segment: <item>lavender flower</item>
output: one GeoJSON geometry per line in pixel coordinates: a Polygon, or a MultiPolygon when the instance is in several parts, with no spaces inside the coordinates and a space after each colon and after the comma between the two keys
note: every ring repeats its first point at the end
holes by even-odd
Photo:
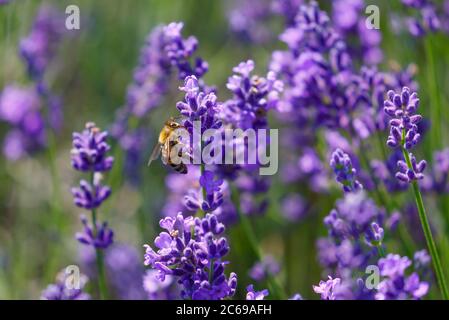
{"type": "Polygon", "coordinates": [[[348,154],[344,153],[341,149],[336,149],[332,154],[331,158],[330,165],[333,169],[336,176],[336,180],[342,185],[345,192],[354,192],[363,189],[363,186],[355,179],[356,171],[353,167],[351,160],[348,154]]]}
{"type": "Polygon", "coordinates": [[[263,257],[262,261],[257,262],[250,270],[249,275],[253,280],[257,281],[261,281],[265,280],[268,276],[274,276],[279,273],[280,269],[280,267],[276,260],[270,255],[263,257]]]}
{"type": "Polygon", "coordinates": [[[166,217],[160,221],[160,226],[168,232],[162,232],[155,240],[155,244],[158,250],[154,251],[150,246],[146,245],[145,263],[158,271],[158,279],[163,281],[167,275],[176,276],[181,287],[181,297],[185,299],[221,299],[232,296],[235,292],[237,281],[236,275],[232,272],[227,280],[224,271],[226,262],[221,259],[230,251],[226,238],[220,236],[224,231],[224,225],[218,222],[217,217],[212,214],[207,214],[203,219],[190,217],[185,218],[180,214],[175,218],[166,217]]]}
{"type": "Polygon", "coordinates": [[[99,248],[104,249],[112,243],[113,237],[113,232],[108,228],[106,223],[100,224],[96,221],[96,210],[109,196],[111,192],[110,188],[101,184],[102,172],[108,171],[112,168],[113,158],[106,155],[110,148],[106,141],[107,136],[107,132],[102,132],[96,127],[94,123],[90,122],[86,124],[86,129],[81,133],[73,133],[73,148],[71,152],[71,161],[74,169],[84,172],[90,172],[91,176],[91,181],[81,180],[79,187],[72,188],[72,192],[75,205],[88,210],[92,210],[92,225],[89,225],[85,217],[81,218],[84,228],[83,233],[77,233],[76,237],[81,243],[99,248]]]}
{"type": "Polygon", "coordinates": [[[112,168],[113,162],[113,157],[107,155],[110,148],[106,141],[108,134],[107,132],[100,132],[93,122],[86,123],[86,129],[81,133],[73,132],[73,148],[71,152],[72,154],[72,165],[75,170],[86,172],[101,172],[108,171],[112,168]]]}
{"type": "Polygon", "coordinates": [[[266,289],[259,291],[255,291],[253,286],[252,284],[247,286],[247,291],[246,300],[264,300],[265,297],[269,295],[269,291],[266,289]]]}
{"type": "Polygon", "coordinates": [[[415,299],[419,299],[426,295],[429,289],[429,284],[426,282],[421,282],[417,273],[413,273],[409,276],[405,276],[405,270],[411,265],[411,261],[406,257],[402,257],[398,255],[390,254],[385,258],[380,259],[378,265],[380,269],[380,275],[385,278],[378,284],[378,291],[375,296],[377,300],[394,300],[415,299]]]}
{"type": "Polygon", "coordinates": [[[28,73],[34,78],[41,79],[47,68],[49,63],[55,54],[57,46],[65,29],[64,22],[64,18],[61,12],[50,6],[42,6],[39,10],[34,22],[31,33],[20,42],[20,53],[27,65],[28,73]]]}
{"type": "Polygon", "coordinates": [[[42,292],[41,297],[42,300],[89,300],[90,298],[89,294],[85,293],[83,290],[88,280],[86,276],[81,274],[78,283],[74,283],[73,279],[69,279],[69,274],[67,274],[65,269],[58,274],[56,279],[56,283],[50,285],[42,292]],[[79,288],[75,287],[75,285],[79,285],[79,288]]]}
{"type": "Polygon", "coordinates": [[[279,99],[279,95],[283,88],[282,82],[276,79],[274,72],[269,72],[266,78],[250,75],[254,68],[254,63],[251,59],[245,62],[241,62],[238,66],[233,68],[234,75],[228,79],[227,88],[233,92],[234,97],[226,102],[224,108],[226,121],[233,124],[236,127],[245,130],[249,128],[257,129],[267,127],[267,121],[266,117],[268,110],[276,108],[279,99]]]}
{"type": "Polygon", "coordinates": [[[366,197],[365,193],[362,192],[358,193],[350,193],[346,195],[344,199],[338,201],[336,205],[336,209],[332,210],[328,216],[324,220],[325,225],[327,226],[331,235],[340,239],[351,237],[356,239],[371,232],[371,224],[375,222],[381,225],[385,215],[383,210],[378,208],[372,200],[366,197]]]}
{"type": "Polygon", "coordinates": [[[328,276],[328,280],[326,281],[321,280],[318,286],[313,286],[313,290],[317,293],[321,295],[321,299],[324,300],[336,300],[336,297],[334,292],[338,287],[341,283],[341,279],[340,278],[336,278],[334,279],[330,276],[328,276]]]}
{"type": "Polygon", "coordinates": [[[113,239],[114,235],[113,231],[108,227],[106,221],[102,224],[97,223],[96,230],[88,223],[86,216],[82,215],[81,220],[84,226],[83,232],[77,232],[75,236],[80,243],[98,248],[104,249],[108,247],[113,243],[113,239]]]}
{"type": "Polygon", "coordinates": [[[175,280],[173,276],[166,276],[163,281],[157,278],[158,271],[154,270],[148,270],[144,276],[143,281],[143,286],[150,300],[175,300],[179,296],[179,292],[177,292],[176,284],[175,280]]]}
{"type": "Polygon", "coordinates": [[[9,85],[4,88],[0,95],[0,119],[14,126],[5,139],[3,149],[5,156],[11,160],[17,160],[25,155],[41,148],[46,144],[46,140],[44,120],[41,113],[41,100],[35,88],[30,87],[26,88],[13,85],[9,85]]]}
{"type": "Polygon", "coordinates": [[[407,25],[409,31],[412,35],[417,37],[422,36],[430,32],[435,32],[441,29],[441,22],[436,12],[436,9],[434,5],[431,1],[423,0],[402,0],[402,3],[406,6],[413,9],[415,16],[409,17],[406,20],[407,25]]]}
{"type": "Polygon", "coordinates": [[[419,142],[420,138],[417,125],[422,119],[422,115],[415,114],[419,104],[419,99],[416,92],[411,93],[409,87],[404,87],[400,95],[390,90],[388,93],[388,99],[384,103],[384,110],[386,114],[393,118],[390,122],[390,134],[387,141],[387,145],[393,148],[399,147],[409,154],[411,168],[404,160],[399,160],[397,164],[400,170],[396,175],[398,179],[404,182],[410,182],[419,179],[423,179],[424,175],[422,173],[427,165],[425,160],[417,162],[415,157],[408,151],[419,142]]]}

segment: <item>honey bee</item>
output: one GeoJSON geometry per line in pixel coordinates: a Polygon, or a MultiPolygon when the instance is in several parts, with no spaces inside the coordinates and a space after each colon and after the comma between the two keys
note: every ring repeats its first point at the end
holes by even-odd
{"type": "MultiPolygon", "coordinates": [[[[185,128],[173,118],[171,118],[165,122],[164,126],[161,131],[158,138],[158,143],[153,150],[148,162],[148,167],[153,160],[157,159],[161,155],[162,162],[166,165],[170,165],[174,170],[182,174],[187,174],[188,170],[186,165],[182,162],[178,164],[172,162],[172,160],[170,157],[172,148],[181,143],[177,131],[178,129],[185,128]]],[[[178,153],[178,157],[182,157],[182,147],[178,153]]]]}

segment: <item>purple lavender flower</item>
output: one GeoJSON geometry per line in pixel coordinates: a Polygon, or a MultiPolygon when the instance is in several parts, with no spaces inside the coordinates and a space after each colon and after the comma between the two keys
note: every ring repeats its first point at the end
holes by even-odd
{"type": "Polygon", "coordinates": [[[253,286],[252,284],[247,286],[247,291],[246,300],[264,300],[265,297],[269,295],[269,291],[266,289],[259,291],[255,291],[253,286]]]}
{"type": "Polygon", "coordinates": [[[317,293],[321,295],[321,299],[324,300],[336,300],[336,295],[335,297],[334,290],[341,284],[341,280],[340,278],[336,278],[334,279],[330,276],[328,276],[328,280],[326,281],[321,280],[318,286],[313,286],[313,290],[317,293]]]}
{"type": "Polygon", "coordinates": [[[39,10],[34,22],[31,33],[20,42],[20,53],[26,63],[29,74],[34,78],[42,78],[42,77],[54,55],[62,34],[65,29],[64,22],[64,18],[61,12],[50,6],[42,6],[39,10]]]}
{"type": "Polygon", "coordinates": [[[254,63],[251,59],[245,62],[241,62],[238,66],[233,68],[234,75],[228,79],[227,88],[234,93],[234,97],[226,102],[224,108],[226,121],[235,125],[235,126],[244,130],[251,128],[255,129],[264,128],[268,125],[266,117],[268,110],[276,108],[279,99],[279,95],[283,88],[282,82],[276,79],[276,75],[272,72],[268,73],[266,78],[250,75],[254,68],[254,63]]]}
{"type": "Polygon", "coordinates": [[[46,142],[44,120],[41,114],[41,100],[34,87],[26,88],[13,85],[5,86],[3,91],[0,95],[0,119],[7,122],[14,127],[5,138],[3,150],[5,155],[11,160],[17,160],[26,154],[42,148],[46,142]]]}
{"type": "Polygon", "coordinates": [[[107,186],[101,185],[102,176],[102,172],[108,171],[112,168],[113,158],[106,155],[110,148],[106,141],[107,136],[107,132],[102,132],[96,127],[94,123],[90,122],[86,124],[86,129],[81,133],[73,133],[73,148],[71,152],[71,158],[73,169],[90,173],[91,177],[91,181],[81,180],[79,186],[71,189],[75,205],[88,210],[92,210],[92,225],[89,225],[85,217],[81,218],[84,228],[83,232],[77,233],[76,237],[80,243],[93,246],[96,248],[106,249],[112,242],[113,238],[113,232],[107,227],[107,223],[99,224],[96,219],[96,209],[108,198],[111,193],[111,189],[107,186]]]}
{"type": "MultiPolygon", "coordinates": [[[[148,298],[147,294],[144,287],[143,279],[145,271],[141,261],[141,257],[138,250],[134,247],[130,245],[121,243],[115,243],[103,251],[104,255],[105,271],[110,291],[112,297],[127,300],[144,300],[148,298]]],[[[80,247],[79,254],[83,269],[90,279],[98,279],[98,275],[96,267],[96,253],[93,246],[83,246],[80,247]]]]}
{"type": "Polygon", "coordinates": [[[194,76],[185,77],[184,86],[179,89],[185,92],[185,101],[180,101],[175,105],[180,112],[186,118],[183,123],[185,128],[191,133],[193,132],[193,126],[195,121],[201,121],[201,133],[208,129],[219,129],[222,125],[221,121],[217,118],[218,113],[221,109],[221,107],[217,102],[217,98],[214,92],[206,93],[201,90],[198,79],[194,76]]]}
{"type": "Polygon", "coordinates": [[[331,158],[330,165],[333,169],[336,176],[336,180],[342,185],[344,192],[354,192],[363,189],[363,185],[355,179],[356,171],[353,167],[351,160],[348,154],[344,153],[341,149],[336,149],[332,154],[331,158]]]}
{"type": "Polygon", "coordinates": [[[276,260],[270,255],[266,255],[262,260],[258,262],[251,268],[249,272],[249,276],[254,280],[257,281],[261,281],[265,280],[268,276],[274,276],[279,273],[280,269],[280,267],[276,260]]]}
{"type": "Polygon", "coordinates": [[[344,199],[338,201],[336,205],[336,209],[332,210],[328,216],[324,220],[325,225],[328,227],[331,235],[338,238],[345,238],[352,237],[357,239],[362,235],[368,233],[372,223],[375,222],[382,224],[385,214],[383,210],[378,208],[374,202],[366,196],[363,192],[346,194],[344,199]]]}
{"type": "Polygon", "coordinates": [[[405,275],[405,270],[411,265],[411,261],[407,257],[403,257],[394,254],[390,254],[385,258],[381,258],[378,263],[380,270],[380,275],[385,278],[379,283],[376,295],[376,300],[394,300],[415,299],[419,299],[426,295],[429,289],[429,283],[420,281],[418,274],[415,272],[408,276],[405,275]]]}
{"type": "Polygon", "coordinates": [[[154,270],[148,270],[144,276],[143,281],[143,286],[150,300],[174,300],[180,295],[176,287],[175,277],[169,275],[165,277],[163,281],[157,278],[158,271],[154,270]]]}
{"type": "Polygon", "coordinates": [[[106,155],[110,149],[110,147],[106,141],[108,134],[106,131],[101,132],[95,125],[96,124],[90,122],[86,124],[86,129],[81,133],[73,132],[73,148],[71,152],[72,154],[72,165],[74,169],[85,172],[91,171],[98,172],[109,171],[112,167],[113,161],[113,157],[106,155]]]}
{"type": "Polygon", "coordinates": [[[305,200],[298,194],[289,194],[282,200],[281,205],[282,209],[281,214],[289,221],[294,222],[301,221],[307,214],[307,205],[305,200]]]}
{"type": "Polygon", "coordinates": [[[431,1],[423,0],[402,0],[402,2],[405,6],[413,9],[415,16],[407,17],[406,21],[409,31],[412,35],[417,37],[422,36],[430,32],[435,32],[441,29],[441,23],[440,19],[437,14],[435,5],[431,1]]]}
{"type": "Polygon", "coordinates": [[[78,283],[73,283],[73,280],[68,279],[69,274],[67,274],[65,269],[58,274],[55,284],[51,284],[42,292],[41,297],[42,300],[89,300],[90,298],[89,294],[85,293],[83,290],[88,280],[86,276],[81,274],[78,283]],[[77,284],[80,287],[76,287],[77,284]]]}
{"type": "Polygon", "coordinates": [[[410,169],[406,161],[399,160],[397,164],[400,171],[396,173],[396,178],[404,182],[410,182],[419,179],[423,179],[424,175],[422,173],[427,165],[425,160],[417,162],[416,158],[408,151],[419,142],[420,138],[417,124],[421,121],[422,116],[416,113],[419,103],[419,99],[416,92],[411,93],[409,87],[404,87],[400,95],[391,90],[388,93],[388,99],[384,103],[384,110],[386,114],[393,118],[390,122],[390,134],[387,141],[387,145],[393,148],[400,148],[409,154],[411,165],[410,169]]]}
{"type": "Polygon", "coordinates": [[[108,247],[113,243],[113,239],[114,235],[113,231],[108,227],[106,221],[102,224],[97,223],[96,232],[95,232],[93,227],[89,224],[86,217],[82,214],[81,219],[84,226],[83,232],[77,232],[75,236],[80,243],[98,248],[104,249],[108,247]]]}
{"type": "Polygon", "coordinates": [[[146,245],[145,263],[158,271],[158,279],[163,281],[167,275],[176,276],[181,287],[181,297],[185,299],[221,299],[232,296],[235,292],[237,281],[236,275],[232,272],[227,280],[224,271],[226,262],[221,259],[230,251],[226,238],[219,236],[224,232],[225,226],[219,222],[214,214],[207,214],[203,219],[190,217],[185,218],[180,214],[175,218],[168,217],[160,220],[160,226],[168,232],[162,232],[155,240],[155,244],[158,250],[154,251],[150,246],[146,245]]]}
{"type": "Polygon", "coordinates": [[[111,193],[111,189],[107,186],[102,185],[101,182],[102,177],[100,173],[95,173],[94,178],[93,184],[91,184],[85,180],[80,181],[79,187],[72,188],[72,193],[74,198],[74,202],[77,206],[82,208],[89,209],[97,208],[109,197],[111,193]]]}

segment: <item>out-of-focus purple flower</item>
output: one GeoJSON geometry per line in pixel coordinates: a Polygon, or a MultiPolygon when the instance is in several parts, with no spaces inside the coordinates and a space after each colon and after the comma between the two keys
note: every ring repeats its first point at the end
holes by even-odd
{"type": "Polygon", "coordinates": [[[415,15],[413,16],[407,17],[406,22],[409,31],[412,35],[417,37],[425,35],[430,32],[435,32],[441,29],[441,23],[440,19],[437,14],[437,10],[435,5],[431,1],[423,0],[402,0],[402,3],[406,6],[413,9],[415,15]]]}
{"type": "Polygon", "coordinates": [[[104,249],[108,247],[112,244],[114,235],[113,231],[108,227],[106,221],[102,224],[97,223],[96,230],[89,224],[86,217],[82,214],[81,219],[85,229],[81,232],[77,232],[75,236],[78,241],[83,244],[92,246],[96,248],[104,249]]]}
{"type": "Polygon", "coordinates": [[[301,195],[297,194],[289,194],[282,200],[281,205],[282,209],[281,213],[288,221],[295,222],[299,221],[304,218],[307,213],[307,206],[306,202],[301,195]]]}
{"type": "Polygon", "coordinates": [[[435,151],[433,157],[433,163],[430,174],[426,175],[420,184],[423,190],[423,191],[430,192],[432,191],[438,194],[449,193],[448,175],[449,177],[449,147],[440,151],[435,151]]]}
{"type": "Polygon", "coordinates": [[[381,62],[383,58],[383,54],[380,45],[382,36],[379,30],[366,28],[366,17],[364,12],[366,5],[363,0],[338,0],[332,2],[333,12],[333,21],[336,28],[343,37],[349,41],[350,50],[354,52],[354,56],[362,54],[363,56],[363,62],[368,65],[375,65],[381,62]],[[350,38],[355,38],[359,39],[360,43],[352,43],[350,38]]]}
{"type": "Polygon", "coordinates": [[[378,300],[396,300],[415,299],[419,299],[426,295],[429,289],[429,283],[420,281],[418,274],[415,272],[408,276],[405,275],[405,270],[411,265],[411,261],[407,257],[403,257],[393,254],[388,254],[386,258],[381,258],[378,263],[380,274],[384,278],[379,284],[375,298],[378,300]]]}
{"type": "Polygon", "coordinates": [[[158,271],[154,270],[147,270],[143,278],[143,286],[150,300],[174,300],[179,297],[179,292],[177,292],[175,277],[168,275],[162,282],[157,276],[158,271]]]}
{"type": "Polygon", "coordinates": [[[362,191],[358,193],[350,193],[345,195],[344,199],[338,201],[335,209],[331,211],[329,215],[324,220],[325,224],[329,229],[331,235],[338,238],[345,238],[352,237],[357,239],[362,235],[366,234],[371,227],[371,222],[376,222],[382,225],[385,214],[383,209],[378,208],[374,202],[366,196],[362,191]]]}
{"type": "Polygon", "coordinates": [[[359,181],[355,179],[356,171],[353,167],[351,160],[348,154],[344,153],[341,149],[336,149],[332,154],[330,164],[336,175],[336,180],[342,185],[344,192],[354,192],[363,189],[363,187],[359,181]]]}
{"type": "Polygon", "coordinates": [[[83,290],[88,280],[86,276],[80,273],[79,279],[70,279],[73,275],[67,273],[65,269],[58,274],[56,279],[56,283],[48,285],[48,287],[42,292],[41,297],[42,300],[90,300],[90,295],[84,292],[83,290]]]}
{"type": "Polygon", "coordinates": [[[341,284],[341,280],[340,278],[336,278],[334,279],[330,276],[328,276],[328,280],[326,281],[321,280],[318,286],[313,286],[313,290],[317,293],[321,295],[321,299],[324,300],[336,300],[335,293],[334,295],[334,290],[341,284]]]}
{"type": "Polygon", "coordinates": [[[293,296],[288,299],[289,300],[304,300],[302,296],[298,293],[294,294],[293,296]]]}
{"type": "Polygon", "coordinates": [[[35,88],[30,87],[28,88],[11,85],[5,87],[0,96],[0,119],[12,125],[13,129],[9,132],[4,141],[3,151],[9,160],[16,160],[29,153],[39,149],[45,145],[46,141],[44,120],[41,114],[41,100],[35,88]]]}
{"type": "Polygon", "coordinates": [[[414,260],[415,268],[419,269],[420,268],[425,268],[429,266],[431,261],[431,258],[425,249],[415,252],[414,256],[414,260]]]}
{"type": "Polygon", "coordinates": [[[257,281],[261,281],[265,280],[268,276],[274,276],[279,273],[280,269],[280,267],[277,261],[270,255],[263,257],[262,261],[257,262],[249,271],[249,275],[253,280],[257,281]]]}
{"type": "Polygon", "coordinates": [[[42,6],[39,11],[36,17],[31,31],[29,35],[20,42],[20,53],[27,65],[28,73],[34,78],[40,79],[42,77],[55,53],[58,44],[63,33],[66,29],[64,23],[65,22],[63,14],[52,6],[42,6]]]}
{"type": "Polygon", "coordinates": [[[97,208],[109,197],[111,193],[111,189],[107,186],[102,185],[101,182],[102,177],[100,173],[94,173],[94,180],[93,184],[91,184],[85,180],[81,180],[79,186],[72,188],[72,192],[74,199],[74,203],[79,207],[87,209],[92,209],[97,208]]]}
{"type": "Polygon", "coordinates": [[[246,300],[264,300],[265,297],[269,295],[269,291],[266,289],[260,291],[256,291],[255,292],[254,287],[252,284],[247,286],[247,291],[246,300]]]}
{"type": "Polygon", "coordinates": [[[150,265],[154,269],[158,270],[158,279],[163,281],[167,275],[176,277],[181,287],[181,297],[185,299],[195,299],[216,300],[232,296],[235,292],[237,281],[236,273],[231,273],[228,279],[224,273],[226,262],[221,259],[230,251],[226,238],[219,236],[224,232],[225,226],[212,214],[207,214],[203,219],[190,217],[185,218],[180,214],[175,218],[168,217],[160,220],[160,225],[165,231],[159,234],[154,243],[157,248],[156,252],[146,244],[145,265],[150,265]]]}
{"type": "MultiPolygon", "coordinates": [[[[148,296],[145,291],[142,281],[145,273],[138,250],[134,247],[123,243],[117,243],[110,246],[103,251],[105,264],[105,270],[111,297],[127,300],[145,300],[148,296]]],[[[92,246],[81,246],[79,252],[81,266],[91,280],[98,278],[96,266],[96,252],[92,246]]]]}
{"type": "Polygon", "coordinates": [[[101,132],[95,125],[96,124],[90,122],[86,124],[86,129],[80,133],[77,132],[73,133],[73,147],[71,154],[72,165],[74,169],[85,172],[91,171],[98,172],[109,171],[112,167],[114,158],[106,155],[110,149],[110,147],[106,140],[109,134],[105,131],[101,132]]]}

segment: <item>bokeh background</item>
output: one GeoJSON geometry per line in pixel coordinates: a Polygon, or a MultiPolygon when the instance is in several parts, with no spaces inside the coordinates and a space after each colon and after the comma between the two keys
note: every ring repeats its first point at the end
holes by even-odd
{"type": "MultiPolygon", "coordinates": [[[[234,65],[251,58],[256,62],[256,73],[265,75],[273,50],[287,48],[277,39],[283,28],[283,20],[275,15],[262,24],[270,30],[269,38],[258,42],[231,31],[228,12],[246,1],[193,0],[173,1],[139,0],[128,1],[112,0],[57,0],[53,1],[15,0],[0,6],[0,90],[9,84],[26,85],[32,83],[18,51],[19,41],[30,32],[35,15],[42,5],[52,5],[64,12],[66,5],[78,5],[81,13],[81,29],[65,32],[45,76],[51,90],[62,98],[63,126],[49,146],[15,161],[0,156],[0,299],[37,299],[46,285],[54,281],[56,273],[68,264],[80,265],[83,272],[80,244],[74,239],[75,232],[81,229],[79,214],[82,210],[74,206],[70,188],[78,183],[81,175],[70,167],[71,132],[82,130],[86,121],[93,121],[103,129],[109,129],[115,118],[115,111],[126,103],[126,90],[138,61],[139,51],[152,27],[174,21],[184,21],[183,35],[195,35],[199,42],[197,54],[209,63],[209,71],[204,78],[206,82],[217,86],[219,99],[223,101],[231,96],[225,85],[234,65]]],[[[329,174],[331,184],[330,191],[324,196],[311,193],[307,184],[285,184],[277,174],[267,195],[269,206],[266,213],[251,220],[258,240],[264,253],[272,255],[282,266],[277,278],[289,296],[298,291],[308,299],[320,298],[311,289],[323,278],[322,269],[317,261],[316,240],[328,234],[322,222],[342,193],[329,174]],[[292,192],[300,194],[308,203],[307,212],[294,222],[286,219],[282,212],[283,199],[292,192]]],[[[407,14],[399,1],[375,1],[381,10],[381,24],[383,59],[379,66],[386,69],[396,64],[401,66],[416,65],[416,80],[419,84],[423,116],[441,121],[441,146],[448,143],[449,93],[449,42],[446,34],[432,34],[420,39],[405,33],[397,35],[392,32],[391,16],[407,14]],[[428,108],[436,93],[444,109],[435,112],[428,108]],[[428,41],[436,77],[429,73],[428,41]]],[[[100,215],[114,228],[116,242],[133,247],[143,268],[143,244],[151,243],[159,231],[158,224],[167,195],[164,178],[171,172],[158,162],[148,168],[142,163],[138,169],[141,183],[130,182],[123,167],[124,154],[118,143],[111,138],[112,153],[116,159],[113,170],[105,176],[105,182],[112,187],[113,194],[102,207],[100,215]]],[[[245,285],[251,283],[248,273],[256,258],[251,254],[242,226],[236,223],[228,228],[231,249],[229,269],[239,275],[239,298],[245,295],[245,285]]],[[[156,141],[156,136],[168,116],[177,114],[175,105],[183,96],[178,89],[180,81],[172,76],[169,92],[160,105],[152,111],[145,123],[152,133],[145,137],[144,158],[148,157],[156,141]]],[[[431,160],[433,148],[433,125],[421,146],[422,154],[431,160]]],[[[436,195],[425,197],[431,219],[438,222],[436,195]]],[[[281,139],[283,134],[281,120],[270,114],[270,127],[280,129],[281,139]]],[[[398,241],[391,239],[388,247],[405,255],[398,241]]],[[[398,203],[408,203],[410,196],[406,193],[395,196],[398,203]]],[[[4,138],[10,126],[3,121],[0,125],[0,137],[4,138]]],[[[419,235],[413,243],[415,250],[425,248],[419,235]]],[[[322,8],[332,12],[331,1],[321,1],[322,8]]],[[[448,266],[449,251],[443,251],[443,263],[448,266]]],[[[328,159],[321,159],[326,167],[328,159]]],[[[430,297],[438,296],[433,290],[430,297]]]]}

